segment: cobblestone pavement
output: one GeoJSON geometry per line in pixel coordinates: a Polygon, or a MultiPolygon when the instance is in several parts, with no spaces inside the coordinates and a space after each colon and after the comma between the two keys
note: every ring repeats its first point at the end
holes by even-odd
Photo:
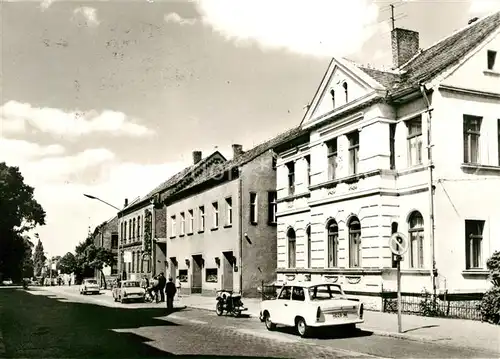
{"type": "MultiPolygon", "coordinates": [[[[214,312],[189,308],[166,316],[164,304],[126,304],[114,303],[111,297],[106,295],[96,296],[82,296],[62,291],[52,301],[81,302],[86,302],[113,307],[106,309],[141,315],[145,309],[161,314],[143,319],[145,324],[152,320],[156,325],[109,326],[113,332],[143,338],[147,345],[153,348],[179,355],[195,354],[200,355],[227,355],[295,358],[350,357],[400,357],[439,358],[450,357],[461,358],[470,357],[493,358],[498,356],[491,352],[454,347],[437,342],[425,343],[374,335],[368,331],[359,331],[354,335],[347,335],[337,332],[332,332],[308,339],[299,338],[290,328],[280,328],[270,333],[260,321],[249,318],[217,317],[214,312]]],[[[31,292],[43,297],[52,294],[44,289],[31,292]]]]}

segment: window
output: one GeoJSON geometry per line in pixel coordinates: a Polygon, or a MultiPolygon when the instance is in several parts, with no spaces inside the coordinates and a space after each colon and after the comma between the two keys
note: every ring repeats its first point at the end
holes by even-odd
{"type": "Polygon", "coordinates": [[[332,88],[330,91],[330,92],[332,103],[334,109],[335,107],[335,92],[332,88]]]}
{"type": "Polygon", "coordinates": [[[218,274],[217,268],[207,268],[206,271],[206,276],[205,281],[208,282],[213,283],[217,283],[218,279],[218,274]]]}
{"type": "Polygon", "coordinates": [[[421,116],[417,117],[406,122],[408,133],[407,139],[408,151],[408,165],[413,166],[422,164],[422,147],[423,143],[422,128],[422,123],[421,116]]]}
{"type": "Polygon", "coordinates": [[[482,268],[482,244],[484,224],[486,222],[479,220],[465,220],[465,234],[466,256],[466,269],[477,269],[482,268]]]}
{"type": "Polygon", "coordinates": [[[141,216],[138,216],[137,219],[137,237],[140,238],[141,236],[141,216]]]}
{"type": "Polygon", "coordinates": [[[111,245],[112,249],[118,248],[118,235],[116,234],[112,234],[111,237],[111,245]]]}
{"type": "Polygon", "coordinates": [[[136,220],[137,219],[133,218],[133,222],[131,223],[133,223],[132,238],[135,238],[136,236],[136,220]]]}
{"type": "Polygon", "coordinates": [[[186,213],[182,212],[180,214],[180,221],[181,219],[180,228],[180,235],[185,235],[185,214],[186,213]]]}
{"type": "Polygon", "coordinates": [[[194,227],[194,214],[192,209],[190,210],[188,210],[188,233],[193,233],[194,227]]]}
{"type": "Polygon", "coordinates": [[[345,81],[343,84],[343,85],[345,96],[345,102],[348,103],[348,85],[345,81]]]}
{"type": "Polygon", "coordinates": [[[304,288],[302,287],[293,287],[291,299],[297,301],[305,301],[305,295],[304,288]]]}
{"type": "Polygon", "coordinates": [[[309,156],[305,156],[306,166],[306,185],[309,187],[311,183],[311,169],[310,156],[308,155],[309,156]]]}
{"type": "Polygon", "coordinates": [[[314,286],[309,288],[309,294],[310,300],[326,300],[343,295],[343,293],[341,289],[338,285],[330,285],[324,284],[326,285],[322,285],[314,286]]]}
{"type": "Polygon", "coordinates": [[[202,232],[205,230],[205,211],[204,206],[200,206],[199,209],[199,231],[202,232]]]}
{"type": "Polygon", "coordinates": [[[286,164],[286,165],[288,172],[288,195],[292,195],[294,194],[295,174],[295,164],[294,162],[290,162],[286,164]]]}
{"type": "Polygon", "coordinates": [[[349,166],[350,174],[357,174],[359,171],[358,165],[359,161],[359,132],[357,131],[348,135],[349,147],[349,166]]]}
{"type": "Polygon", "coordinates": [[[494,70],[495,68],[495,64],[497,52],[496,51],[488,50],[487,53],[487,66],[488,70],[494,70]]]}
{"type": "Polygon", "coordinates": [[[174,215],[172,216],[171,217],[171,222],[170,220],[171,228],[171,235],[172,237],[176,236],[176,216],[174,215]]]}
{"type": "Polygon", "coordinates": [[[390,137],[390,169],[395,169],[395,140],[396,128],[396,124],[391,124],[389,125],[390,137]]]}
{"type": "Polygon", "coordinates": [[[353,217],[349,222],[348,229],[349,227],[349,265],[352,269],[352,267],[361,267],[361,228],[359,220],[357,217],[353,217]]]}
{"type": "Polygon", "coordinates": [[[213,228],[217,228],[219,225],[219,215],[218,202],[214,202],[212,203],[213,215],[213,228]]]}
{"type": "Polygon", "coordinates": [[[139,273],[140,273],[141,260],[141,256],[139,251],[137,252],[136,253],[136,271],[134,272],[139,273]]]}
{"type": "Polygon", "coordinates": [[[257,194],[253,192],[250,192],[250,222],[254,224],[256,224],[258,220],[257,201],[257,194]]]}
{"type": "Polygon", "coordinates": [[[290,228],[287,233],[288,245],[288,267],[291,268],[295,268],[296,266],[296,236],[295,231],[291,228],[290,228]]]}
{"type": "Polygon", "coordinates": [[[124,226],[123,222],[121,223],[120,224],[120,239],[123,243],[124,239],[124,235],[123,224],[124,226]]]}
{"type": "Polygon", "coordinates": [[[129,223],[129,236],[128,234],[129,242],[133,241],[132,240],[132,221],[130,218],[129,223]]]}
{"type": "Polygon", "coordinates": [[[464,163],[479,163],[479,142],[481,122],[482,118],[476,116],[464,115],[463,118],[464,145],[464,163]]]}
{"type": "Polygon", "coordinates": [[[498,164],[500,167],[500,119],[498,119],[497,122],[497,135],[498,151],[498,164]]]}
{"type": "Polygon", "coordinates": [[[309,225],[306,229],[306,238],[307,258],[307,268],[312,268],[311,263],[312,265],[312,251],[311,232],[311,228],[309,225]]]}
{"type": "Polygon", "coordinates": [[[123,238],[124,242],[126,242],[127,236],[127,221],[125,221],[124,224],[124,233],[123,238]]]}
{"type": "Polygon", "coordinates": [[[278,297],[278,299],[286,300],[290,300],[291,294],[291,287],[289,286],[284,286],[280,293],[278,297]]]}
{"type": "Polygon", "coordinates": [[[336,178],[337,156],[338,155],[337,138],[335,138],[327,142],[327,146],[328,170],[328,180],[332,180],[336,178]]]}
{"type": "Polygon", "coordinates": [[[327,225],[327,229],[328,255],[328,268],[333,268],[338,266],[338,232],[339,234],[338,227],[338,223],[334,220],[330,220],[327,225]]]}
{"type": "Polygon", "coordinates": [[[232,225],[232,218],[233,214],[232,203],[232,198],[230,197],[228,198],[226,198],[226,225],[232,225]]]}
{"type": "Polygon", "coordinates": [[[424,266],[423,246],[424,232],[424,223],[423,218],[420,212],[416,211],[410,215],[409,220],[409,234],[410,246],[409,250],[410,260],[410,268],[423,268],[424,266]]]}
{"type": "Polygon", "coordinates": [[[277,192],[275,191],[272,191],[268,192],[268,223],[271,224],[276,224],[277,222],[277,192]]]}
{"type": "Polygon", "coordinates": [[[132,259],[131,257],[132,262],[131,267],[131,272],[135,272],[135,257],[136,255],[134,250],[132,253],[132,259]]]}

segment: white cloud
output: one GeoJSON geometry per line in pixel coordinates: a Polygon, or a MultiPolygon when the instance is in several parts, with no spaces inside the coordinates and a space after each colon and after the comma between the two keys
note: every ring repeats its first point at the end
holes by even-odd
{"type": "Polygon", "coordinates": [[[100,22],[97,18],[97,11],[96,9],[91,7],[83,6],[84,7],[80,7],[76,8],[73,12],[75,20],[80,24],[84,26],[90,27],[94,27],[99,26],[100,22]]]}
{"type": "Polygon", "coordinates": [[[251,41],[255,41],[265,48],[284,48],[297,53],[317,55],[321,56],[344,55],[357,51],[367,39],[382,27],[387,28],[387,23],[376,25],[378,13],[378,7],[370,0],[316,0],[312,2],[308,0],[276,0],[272,1],[262,0],[198,0],[197,5],[198,9],[202,16],[203,22],[228,39],[234,40],[238,43],[251,41]]]}
{"type": "Polygon", "coordinates": [[[192,25],[196,23],[196,19],[186,19],[181,17],[178,13],[172,12],[164,16],[164,20],[168,23],[177,23],[181,25],[192,25]]]}
{"type": "Polygon", "coordinates": [[[500,10],[500,0],[472,0],[470,4],[469,12],[473,15],[487,15],[488,13],[492,13],[500,10]]]}
{"type": "Polygon", "coordinates": [[[44,156],[59,155],[63,154],[65,151],[64,147],[58,144],[55,144],[44,146],[22,140],[0,138],[0,161],[4,161],[10,165],[15,165],[20,162],[22,163],[28,160],[33,160],[44,156]]]}
{"type": "Polygon", "coordinates": [[[9,101],[0,107],[0,122],[8,125],[1,127],[4,133],[14,133],[22,131],[26,123],[45,133],[64,136],[75,137],[96,132],[108,133],[115,136],[123,135],[139,137],[150,135],[154,132],[144,126],[131,121],[124,113],[114,111],[106,110],[100,113],[93,111],[81,112],[77,111],[69,112],[54,108],[43,108],[33,107],[29,104],[15,101],[9,101]]]}
{"type": "Polygon", "coordinates": [[[51,5],[55,0],[42,0],[40,4],[40,7],[42,11],[44,11],[50,7],[51,5]]]}

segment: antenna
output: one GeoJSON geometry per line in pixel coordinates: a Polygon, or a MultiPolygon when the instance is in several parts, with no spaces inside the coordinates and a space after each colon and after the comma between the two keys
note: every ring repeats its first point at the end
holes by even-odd
{"type": "Polygon", "coordinates": [[[392,29],[393,31],[395,28],[395,24],[394,9],[394,5],[392,4],[390,4],[391,13],[391,17],[390,17],[392,29]]]}

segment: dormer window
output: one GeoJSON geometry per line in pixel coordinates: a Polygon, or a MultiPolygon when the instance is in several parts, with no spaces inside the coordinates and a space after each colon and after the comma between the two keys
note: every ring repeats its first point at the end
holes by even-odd
{"type": "Polygon", "coordinates": [[[330,91],[330,93],[332,101],[333,108],[335,108],[335,92],[332,88],[330,91]]]}
{"type": "Polygon", "coordinates": [[[346,82],[344,82],[343,85],[344,90],[345,94],[345,102],[348,103],[348,86],[346,82]]]}
{"type": "Polygon", "coordinates": [[[497,53],[496,51],[488,50],[487,55],[487,62],[488,70],[493,71],[495,68],[496,57],[497,53]]]}

